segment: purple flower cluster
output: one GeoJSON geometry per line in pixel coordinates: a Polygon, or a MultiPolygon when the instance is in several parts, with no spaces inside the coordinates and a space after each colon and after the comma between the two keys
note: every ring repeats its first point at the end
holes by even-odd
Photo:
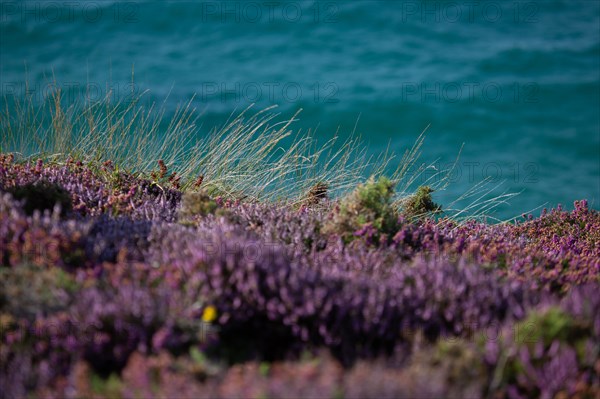
{"type": "Polygon", "coordinates": [[[600,298],[597,294],[598,284],[587,284],[573,288],[561,301],[549,299],[536,309],[522,322],[506,325],[498,339],[484,341],[481,348],[484,360],[490,371],[494,373],[494,379],[489,387],[490,392],[508,392],[511,397],[533,397],[551,398],[561,395],[572,397],[594,392],[597,396],[600,385],[600,318],[600,298]]]}
{"type": "Polygon", "coordinates": [[[134,219],[174,221],[176,208],[181,198],[181,193],[176,190],[160,186],[147,179],[140,179],[123,172],[118,172],[106,166],[92,168],[84,165],[80,162],[68,161],[62,165],[46,165],[40,160],[34,164],[30,163],[16,163],[11,155],[0,155],[0,189],[7,190],[13,187],[43,181],[57,184],[71,193],[73,208],[79,216],[97,216],[102,214],[119,215],[127,216],[134,219]]]}
{"type": "MultiPolygon", "coordinates": [[[[440,336],[459,336],[508,318],[521,318],[535,296],[518,283],[504,284],[493,274],[477,266],[440,258],[418,258],[411,262],[393,262],[389,252],[349,252],[340,247],[330,246],[315,257],[287,253],[280,247],[263,248],[250,240],[232,236],[224,240],[217,233],[210,245],[200,242],[191,245],[195,248],[210,247],[210,251],[200,251],[183,261],[202,266],[203,296],[219,310],[221,333],[226,348],[240,341],[240,337],[249,338],[248,347],[269,359],[280,357],[295,344],[302,349],[304,343],[314,346],[328,346],[344,364],[351,364],[356,357],[375,356],[381,353],[391,353],[397,344],[410,340],[410,335],[416,331],[423,331],[428,339],[434,340],[440,336]]],[[[181,263],[180,267],[187,270],[190,266],[181,263]]]]}
{"type": "Polygon", "coordinates": [[[559,208],[519,223],[494,225],[479,222],[425,219],[412,222],[400,216],[392,228],[380,233],[376,223],[343,220],[356,228],[350,239],[324,227],[335,219],[335,201],[300,207],[232,201],[217,198],[197,207],[203,214],[182,216],[182,193],[175,188],[117,171],[110,165],[16,163],[11,155],[0,155],[0,390],[6,398],[34,394],[51,397],[171,396],[184,392],[194,397],[303,396],[383,397],[448,396],[548,397],[599,394],[600,301],[596,300],[600,282],[600,214],[581,200],[570,213],[559,208]],[[30,214],[24,210],[27,198],[16,200],[11,189],[39,182],[54,184],[67,191],[73,204],[65,213],[54,203],[30,214]]]}

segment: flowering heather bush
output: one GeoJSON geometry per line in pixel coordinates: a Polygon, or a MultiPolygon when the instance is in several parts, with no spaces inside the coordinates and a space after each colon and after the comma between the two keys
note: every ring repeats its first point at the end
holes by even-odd
{"type": "MultiPolygon", "coordinates": [[[[485,327],[508,318],[522,317],[525,307],[529,306],[529,298],[524,294],[520,285],[501,285],[494,275],[474,266],[463,264],[455,264],[445,260],[422,260],[407,264],[396,264],[391,266],[394,270],[384,273],[373,272],[370,279],[361,269],[367,269],[360,258],[341,255],[339,259],[328,257],[330,270],[320,271],[322,257],[315,262],[320,266],[298,264],[276,249],[262,254],[260,261],[244,264],[242,247],[235,241],[216,244],[223,247],[227,257],[218,256],[207,261],[206,296],[219,309],[221,333],[225,348],[240,344],[240,339],[251,337],[247,350],[259,351],[253,354],[271,360],[279,357],[295,347],[303,348],[303,343],[329,347],[335,356],[345,364],[350,364],[358,357],[369,357],[391,352],[396,345],[408,340],[413,331],[423,331],[426,337],[432,341],[441,336],[467,334],[473,326],[485,327]]],[[[235,356],[243,356],[246,348],[238,348],[235,356]]],[[[377,261],[377,256],[363,255],[370,261],[377,261]]]]}
{"type": "Polygon", "coordinates": [[[526,319],[514,325],[507,326],[495,340],[483,341],[484,359],[490,370],[493,370],[493,379],[489,386],[490,393],[503,391],[514,397],[537,397],[550,398],[558,396],[579,397],[592,397],[600,392],[600,301],[596,292],[599,287],[595,284],[576,287],[559,303],[547,303],[531,313],[526,319]]]}
{"type": "Polygon", "coordinates": [[[303,397],[594,397],[600,395],[600,301],[600,214],[580,200],[570,212],[559,208],[517,223],[492,225],[475,221],[457,222],[449,219],[411,218],[394,208],[391,197],[393,187],[388,179],[370,180],[341,201],[328,198],[324,186],[313,189],[304,203],[287,204],[232,201],[202,193],[182,193],[163,163],[149,178],[128,174],[109,163],[90,165],[69,161],[64,164],[16,162],[11,155],[0,155],[0,391],[3,397],[303,397]],[[41,206],[30,212],[19,191],[48,184],[73,206],[41,206]]]}
{"type": "Polygon", "coordinates": [[[512,276],[525,275],[536,277],[551,287],[560,288],[573,284],[579,284],[589,281],[599,281],[600,271],[600,215],[598,211],[589,209],[586,200],[576,201],[572,212],[563,211],[560,207],[548,213],[544,211],[540,218],[531,220],[516,227],[513,232],[513,237],[524,237],[528,242],[526,247],[531,263],[515,261],[508,271],[512,276]]]}
{"type": "Polygon", "coordinates": [[[51,214],[46,210],[43,215],[36,211],[33,216],[28,216],[20,203],[12,198],[10,194],[1,194],[0,199],[0,257],[3,265],[17,266],[23,263],[29,263],[39,266],[55,267],[59,266],[64,267],[82,265],[86,260],[83,254],[83,237],[89,229],[90,223],[84,220],[80,221],[62,219],[56,208],[51,214]]]}
{"type": "Polygon", "coordinates": [[[172,189],[163,188],[149,180],[137,178],[124,172],[116,172],[111,167],[103,166],[98,168],[84,165],[80,162],[68,161],[63,165],[53,164],[45,166],[41,160],[34,163],[16,163],[12,156],[0,155],[0,191],[11,191],[29,184],[43,182],[57,185],[70,193],[74,212],[86,216],[97,216],[102,214],[121,215],[137,219],[166,220],[171,221],[175,219],[175,212],[181,198],[181,192],[172,189]]]}

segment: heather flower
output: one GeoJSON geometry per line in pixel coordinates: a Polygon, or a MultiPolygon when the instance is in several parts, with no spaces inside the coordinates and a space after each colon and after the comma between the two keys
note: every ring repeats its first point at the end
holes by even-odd
{"type": "Polygon", "coordinates": [[[507,325],[500,334],[502,339],[492,342],[487,342],[484,349],[486,362],[493,372],[489,388],[491,392],[505,390],[515,396],[537,396],[550,398],[559,395],[589,395],[600,389],[600,382],[596,370],[600,340],[599,329],[600,314],[596,298],[587,296],[598,289],[597,284],[574,288],[560,304],[550,300],[536,311],[531,312],[526,319],[514,325],[507,325]]]}
{"type": "MultiPolygon", "coordinates": [[[[597,293],[600,271],[600,215],[584,201],[574,203],[574,210],[554,209],[511,225],[427,218],[409,224],[410,217],[398,213],[391,204],[392,184],[388,179],[370,180],[339,202],[327,202],[325,188],[313,189],[311,196],[336,207],[238,201],[210,196],[204,192],[186,193],[121,170],[108,162],[100,167],[70,160],[66,164],[14,162],[14,157],[0,154],[0,390],[7,396],[80,397],[185,396],[196,397],[267,396],[422,397],[517,397],[594,396],[599,392],[600,304],[597,293]],[[72,202],[71,212],[62,213],[54,206],[28,214],[25,202],[4,191],[44,184],[60,187],[72,202]]],[[[413,208],[436,210],[427,189],[413,208]]]]}

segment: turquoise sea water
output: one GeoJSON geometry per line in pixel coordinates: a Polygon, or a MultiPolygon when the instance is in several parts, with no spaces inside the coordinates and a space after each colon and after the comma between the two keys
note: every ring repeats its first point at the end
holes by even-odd
{"type": "Polygon", "coordinates": [[[135,92],[150,90],[150,98],[162,101],[166,97],[169,111],[196,95],[193,104],[201,111],[204,130],[224,122],[231,112],[255,102],[257,109],[276,103],[285,117],[302,108],[297,129],[317,128],[317,136],[324,141],[339,131],[342,136],[350,134],[355,126],[371,153],[378,154],[390,143],[392,149],[402,153],[429,124],[422,160],[439,160],[439,167],[453,161],[465,143],[452,184],[436,197],[443,204],[486,177],[504,185],[498,190],[523,191],[510,205],[499,208],[496,216],[507,219],[539,206],[572,205],[573,200],[587,198],[595,209],[600,203],[600,3],[596,1],[414,1],[116,2],[46,1],[48,2],[2,2],[0,13],[0,81],[3,94],[24,95],[26,78],[30,89],[41,94],[52,76],[75,97],[90,85],[94,96],[101,98],[109,87],[117,97],[130,94],[133,68],[135,92]]]}

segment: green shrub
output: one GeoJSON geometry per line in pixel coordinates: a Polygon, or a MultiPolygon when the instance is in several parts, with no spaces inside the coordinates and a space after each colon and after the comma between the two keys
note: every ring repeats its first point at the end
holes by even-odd
{"type": "Polygon", "coordinates": [[[185,224],[193,224],[194,219],[200,216],[205,216],[210,214],[214,214],[218,207],[217,202],[210,197],[204,190],[199,192],[187,192],[183,194],[180,208],[178,214],[178,222],[185,224]]]}
{"type": "MultiPolygon", "coordinates": [[[[535,397],[540,395],[540,386],[532,380],[528,370],[532,368],[541,369],[550,365],[556,356],[556,351],[574,349],[577,357],[577,367],[581,370],[593,370],[597,353],[589,353],[591,346],[587,345],[593,341],[593,329],[592,322],[574,318],[559,307],[551,307],[541,311],[534,311],[526,318],[513,326],[512,333],[507,340],[500,340],[499,350],[501,354],[498,362],[502,367],[495,366],[493,388],[512,386],[517,386],[525,396],[535,397]],[[521,353],[527,353],[526,357],[520,356],[521,353]]],[[[485,341],[480,339],[480,347],[483,348],[485,341]]]]}
{"type": "Polygon", "coordinates": [[[428,186],[420,186],[415,194],[409,197],[401,202],[403,216],[410,220],[420,219],[430,214],[441,212],[441,206],[432,201],[431,194],[434,190],[428,186]]]}
{"type": "Polygon", "coordinates": [[[46,210],[52,211],[56,204],[60,205],[61,215],[64,215],[72,209],[72,205],[70,193],[62,187],[60,185],[46,181],[38,181],[40,182],[30,183],[25,185],[12,187],[6,190],[17,200],[24,200],[24,210],[28,215],[32,215],[36,209],[42,212],[46,210]]]}
{"type": "Polygon", "coordinates": [[[399,225],[397,213],[392,205],[392,199],[394,192],[392,181],[385,177],[381,177],[376,181],[372,176],[365,184],[361,184],[351,193],[343,199],[324,226],[324,232],[339,234],[347,243],[362,234],[361,230],[370,230],[366,233],[374,242],[379,242],[383,235],[392,236],[398,231],[399,225]]]}
{"type": "Polygon", "coordinates": [[[576,322],[573,318],[559,308],[553,307],[543,312],[533,312],[524,320],[519,323],[515,326],[515,342],[520,345],[526,345],[532,348],[539,343],[543,343],[546,347],[556,340],[567,343],[573,343],[589,334],[585,327],[576,322]]]}

